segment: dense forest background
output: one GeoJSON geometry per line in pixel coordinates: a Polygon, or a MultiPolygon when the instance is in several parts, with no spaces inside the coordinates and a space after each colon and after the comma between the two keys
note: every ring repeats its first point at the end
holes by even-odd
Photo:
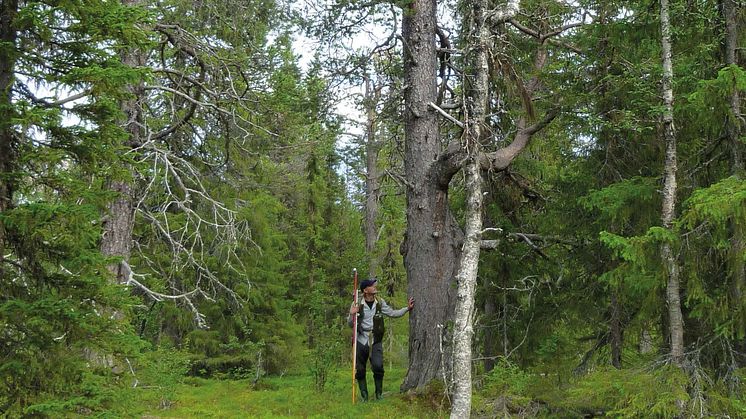
{"type": "Polygon", "coordinates": [[[0,13],[0,412],[11,417],[99,414],[143,389],[159,387],[167,409],[170,388],[188,377],[252,382],[304,373],[321,393],[337,369],[349,366],[350,333],[345,320],[351,301],[353,267],[364,277],[378,277],[380,294],[398,309],[413,294],[417,305],[408,320],[389,321],[386,360],[408,370],[402,382],[386,384],[437,400],[456,416],[579,416],[584,414],[635,417],[746,417],[746,203],[744,111],[744,4],[741,0],[601,1],[336,1],[332,2],[136,0],[2,1],[0,13]],[[459,369],[463,358],[471,375],[465,388],[459,369]],[[456,410],[466,390],[471,411],[456,410]]]}

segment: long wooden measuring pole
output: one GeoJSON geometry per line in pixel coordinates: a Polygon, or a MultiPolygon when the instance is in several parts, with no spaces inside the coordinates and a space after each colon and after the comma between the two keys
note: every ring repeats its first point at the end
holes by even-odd
{"type": "MultiPolygon", "coordinates": [[[[357,334],[357,320],[358,316],[357,313],[353,315],[353,334],[352,357],[352,403],[355,404],[355,395],[356,382],[355,384],[356,362],[357,334]]],[[[358,305],[358,282],[357,271],[356,267],[353,271],[354,276],[353,285],[354,283],[353,294],[353,306],[358,305]]]]}

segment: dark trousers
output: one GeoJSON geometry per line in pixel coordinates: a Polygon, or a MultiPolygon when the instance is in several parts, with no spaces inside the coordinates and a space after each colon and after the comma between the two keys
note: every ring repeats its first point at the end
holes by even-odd
{"type": "Polygon", "coordinates": [[[369,358],[374,378],[383,378],[384,374],[382,342],[374,342],[372,346],[372,352],[370,349],[369,345],[362,345],[358,343],[356,357],[356,372],[355,376],[358,380],[366,378],[366,365],[369,358]]]}

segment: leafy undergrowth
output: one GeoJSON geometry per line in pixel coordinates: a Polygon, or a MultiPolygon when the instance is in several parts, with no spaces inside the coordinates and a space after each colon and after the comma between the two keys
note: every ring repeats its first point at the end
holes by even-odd
{"type": "MultiPolygon", "coordinates": [[[[265,377],[254,386],[251,380],[211,380],[190,377],[170,391],[168,399],[164,399],[161,390],[157,388],[134,389],[129,397],[109,411],[110,416],[157,418],[292,418],[296,417],[323,418],[430,418],[447,417],[448,411],[426,400],[398,393],[398,389],[406,371],[402,369],[388,369],[384,385],[383,400],[351,405],[351,373],[345,369],[337,369],[330,377],[323,392],[316,392],[312,377],[305,375],[294,375],[279,377],[265,377]]],[[[369,390],[373,392],[373,379],[369,372],[368,382],[369,390]]]]}

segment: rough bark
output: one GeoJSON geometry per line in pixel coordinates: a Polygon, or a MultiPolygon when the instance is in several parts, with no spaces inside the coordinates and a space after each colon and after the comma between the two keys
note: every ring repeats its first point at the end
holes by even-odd
{"type": "Polygon", "coordinates": [[[380,99],[381,91],[380,86],[375,86],[371,80],[367,77],[366,82],[365,104],[366,112],[366,182],[365,241],[369,264],[369,277],[376,277],[378,266],[378,258],[375,250],[378,233],[376,224],[378,216],[380,193],[379,180],[380,176],[377,163],[379,151],[379,145],[376,137],[377,123],[377,116],[376,105],[380,99]]]}
{"type": "MultiPolygon", "coordinates": [[[[134,225],[135,193],[132,180],[124,179],[114,179],[108,183],[107,188],[118,195],[107,207],[107,212],[103,226],[103,234],[101,244],[101,251],[104,256],[120,258],[124,262],[128,262],[132,247],[132,230],[134,225]]],[[[142,117],[140,109],[140,101],[144,92],[142,83],[137,83],[127,87],[131,97],[122,101],[121,107],[124,117],[123,124],[128,136],[124,147],[131,149],[141,145],[141,137],[142,117]]],[[[124,65],[134,68],[144,64],[144,53],[136,48],[124,50],[121,54],[121,60],[124,65]]],[[[126,283],[129,275],[128,264],[119,262],[108,267],[116,282],[121,284],[126,283]]],[[[122,4],[129,6],[136,6],[140,0],[122,0],[122,4]]]]}
{"type": "MultiPolygon", "coordinates": [[[[118,195],[107,207],[107,213],[103,227],[103,234],[101,242],[101,251],[104,256],[121,258],[123,262],[128,262],[131,253],[132,231],[134,223],[134,203],[133,188],[130,182],[122,180],[114,180],[109,182],[107,188],[118,195]]],[[[127,282],[128,272],[124,263],[115,263],[107,266],[117,284],[123,284],[127,282]]]]}
{"type": "MultiPolygon", "coordinates": [[[[17,33],[13,25],[18,6],[17,0],[3,0],[0,10],[0,151],[0,215],[12,208],[13,202],[14,184],[12,175],[16,164],[16,137],[12,127],[11,118],[13,114],[13,109],[11,101],[11,90],[14,80],[15,48],[17,33]]],[[[6,244],[6,237],[4,224],[0,222],[0,277],[3,273],[3,267],[6,244]]]]}
{"type": "Polygon", "coordinates": [[[404,162],[407,181],[407,225],[403,253],[408,280],[408,294],[413,296],[419,308],[410,312],[409,357],[409,369],[401,387],[402,391],[422,387],[434,379],[443,377],[443,369],[449,362],[443,355],[448,353],[447,342],[448,324],[452,315],[454,296],[452,284],[459,251],[460,231],[449,208],[448,197],[448,181],[440,181],[435,165],[440,149],[437,113],[427,105],[436,101],[437,93],[436,85],[437,63],[435,38],[436,30],[436,0],[414,0],[403,10],[402,37],[404,45],[405,99],[405,155],[404,162]]]}
{"type": "MultiPolygon", "coordinates": [[[[402,38],[404,46],[405,98],[405,170],[408,184],[407,197],[407,234],[403,249],[405,265],[409,281],[409,292],[427,312],[415,309],[410,319],[410,367],[401,390],[421,387],[434,378],[440,378],[447,374],[449,359],[442,356],[451,351],[441,344],[449,342],[447,325],[452,316],[455,300],[452,282],[459,266],[467,267],[469,263],[459,264],[463,234],[448,207],[448,184],[455,173],[464,168],[464,162],[473,162],[480,169],[500,170],[506,168],[528,145],[533,135],[548,125],[558,113],[549,111],[543,119],[529,126],[529,112],[517,122],[516,136],[508,146],[490,154],[456,144],[451,144],[441,152],[437,116],[446,112],[437,106],[437,89],[436,85],[437,61],[435,40],[436,30],[436,2],[432,0],[413,0],[403,13],[402,38]]],[[[485,44],[471,43],[466,50],[473,50],[471,71],[483,69],[484,75],[470,73],[469,77],[475,85],[484,85],[483,89],[474,88],[468,95],[470,117],[473,122],[469,129],[484,123],[488,74],[485,44]],[[474,90],[481,91],[484,97],[474,96],[474,90]]],[[[518,12],[518,0],[512,0],[499,12],[492,12],[487,19],[492,23],[504,23],[518,12]]],[[[525,87],[529,101],[525,105],[529,108],[532,94],[542,86],[535,75],[525,87]]],[[[536,57],[535,70],[541,69],[547,60],[546,50],[542,45],[536,57]]],[[[472,7],[482,8],[480,13],[486,13],[486,1],[482,1],[472,7]]],[[[450,116],[449,120],[462,127],[467,126],[450,116]]],[[[485,36],[490,37],[482,18],[485,36]]],[[[471,302],[463,302],[473,308],[473,292],[471,302]]],[[[476,133],[474,138],[481,138],[482,133],[476,133]]],[[[464,275],[477,275],[475,271],[464,275]]],[[[468,333],[469,345],[472,333],[468,333]]]]}
{"type": "MultiPolygon", "coordinates": [[[[668,0],[661,0],[661,9],[660,13],[661,25],[661,38],[663,71],[662,90],[664,102],[663,121],[663,130],[666,147],[663,194],[662,223],[664,228],[671,229],[675,213],[677,185],[676,173],[677,169],[677,162],[676,139],[674,126],[673,107],[674,96],[672,84],[673,78],[670,27],[668,0]]],[[[666,270],[667,278],[666,298],[668,307],[671,357],[675,364],[681,366],[683,362],[684,350],[684,329],[680,298],[679,264],[670,243],[662,243],[661,250],[663,264],[666,270]]]]}

